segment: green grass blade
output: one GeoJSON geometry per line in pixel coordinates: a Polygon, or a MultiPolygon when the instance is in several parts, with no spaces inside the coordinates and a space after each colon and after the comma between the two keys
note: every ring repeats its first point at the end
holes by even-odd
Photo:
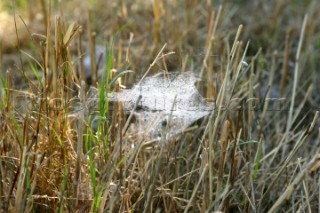
{"type": "Polygon", "coordinates": [[[258,147],[256,160],[253,173],[253,180],[255,180],[258,170],[259,171],[262,155],[262,147],[261,143],[262,142],[258,143],[258,147]]]}

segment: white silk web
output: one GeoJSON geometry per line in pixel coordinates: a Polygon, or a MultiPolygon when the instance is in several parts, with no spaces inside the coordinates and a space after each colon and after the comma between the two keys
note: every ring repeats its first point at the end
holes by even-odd
{"type": "Polygon", "coordinates": [[[171,138],[182,132],[193,123],[201,118],[210,114],[213,108],[201,95],[195,86],[195,84],[199,79],[193,72],[186,72],[182,73],[176,73],[165,75],[162,73],[146,78],[139,84],[135,85],[132,89],[126,89],[119,93],[109,93],[109,101],[114,102],[123,102],[125,112],[129,113],[134,109],[134,114],[137,122],[131,125],[135,125],[135,129],[142,132],[147,137],[160,140],[164,135],[165,139],[171,138]],[[137,101],[141,95],[139,103],[137,101]]]}

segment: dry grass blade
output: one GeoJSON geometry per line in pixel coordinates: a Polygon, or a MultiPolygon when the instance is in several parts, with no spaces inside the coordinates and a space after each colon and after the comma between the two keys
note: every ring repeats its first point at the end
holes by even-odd
{"type": "Polygon", "coordinates": [[[63,42],[64,45],[67,46],[69,45],[69,43],[79,30],[80,28],[80,26],[75,23],[72,23],[68,28],[66,34],[64,35],[63,42]]]}
{"type": "MultiPolygon", "coordinates": [[[[313,167],[316,161],[318,161],[320,157],[320,154],[313,156],[313,158],[305,165],[303,169],[290,184],[274,204],[269,210],[268,213],[276,212],[280,207],[285,200],[288,200],[291,196],[294,191],[305,176],[308,173],[309,169],[313,167]]],[[[318,154],[320,151],[320,150],[318,150],[318,154]]]]}
{"type": "Polygon", "coordinates": [[[192,204],[193,201],[196,195],[196,194],[201,182],[203,181],[204,176],[206,173],[208,169],[208,165],[206,165],[203,169],[203,171],[202,171],[199,179],[197,183],[197,184],[193,190],[190,200],[188,202],[187,206],[185,208],[184,213],[188,212],[189,209],[192,204]]]}
{"type": "Polygon", "coordinates": [[[288,155],[284,162],[275,176],[273,180],[270,184],[268,188],[265,192],[262,198],[263,199],[270,191],[274,186],[275,182],[279,179],[280,176],[286,168],[289,163],[302,145],[310,134],[310,133],[314,127],[315,123],[317,120],[319,116],[319,112],[316,112],[313,121],[310,125],[310,127],[305,130],[304,133],[300,134],[300,135],[295,145],[288,155]]]}
{"type": "Polygon", "coordinates": [[[159,51],[157,55],[153,61],[150,65],[148,69],[142,77],[138,84],[139,85],[145,78],[149,73],[151,69],[159,59],[159,58],[163,52],[167,44],[164,44],[160,51],[159,51]]]}
{"type": "Polygon", "coordinates": [[[294,80],[292,92],[290,108],[289,114],[287,127],[287,131],[289,131],[289,130],[292,126],[293,109],[295,102],[296,94],[298,83],[298,75],[299,77],[298,71],[299,73],[300,58],[302,46],[304,40],[304,36],[308,17],[309,16],[305,15],[302,26],[301,32],[300,34],[300,38],[297,51],[296,54],[295,60],[296,64],[295,65],[294,76],[294,80]]]}

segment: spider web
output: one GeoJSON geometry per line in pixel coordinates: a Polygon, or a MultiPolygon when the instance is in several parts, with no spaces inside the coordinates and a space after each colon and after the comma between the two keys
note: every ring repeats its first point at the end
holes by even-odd
{"type": "Polygon", "coordinates": [[[154,139],[159,139],[163,136],[167,139],[171,138],[181,133],[193,123],[201,118],[210,114],[213,108],[201,95],[195,87],[195,83],[200,80],[198,76],[191,72],[186,72],[182,73],[172,73],[168,75],[161,73],[146,78],[140,83],[136,85],[131,89],[126,89],[119,93],[109,93],[109,101],[114,102],[123,102],[124,109],[126,113],[130,113],[134,109],[134,114],[137,122],[133,124],[137,131],[142,131],[144,135],[154,139]],[[138,103],[137,101],[140,96],[140,100],[138,103]]]}

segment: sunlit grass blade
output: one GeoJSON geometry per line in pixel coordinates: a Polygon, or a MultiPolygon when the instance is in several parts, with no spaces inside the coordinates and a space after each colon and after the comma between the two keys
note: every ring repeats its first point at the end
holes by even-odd
{"type": "Polygon", "coordinates": [[[126,74],[128,73],[132,73],[134,71],[128,70],[125,70],[121,71],[115,75],[116,76],[112,78],[108,84],[108,88],[110,89],[110,88],[118,79],[122,77],[126,74]]]}

